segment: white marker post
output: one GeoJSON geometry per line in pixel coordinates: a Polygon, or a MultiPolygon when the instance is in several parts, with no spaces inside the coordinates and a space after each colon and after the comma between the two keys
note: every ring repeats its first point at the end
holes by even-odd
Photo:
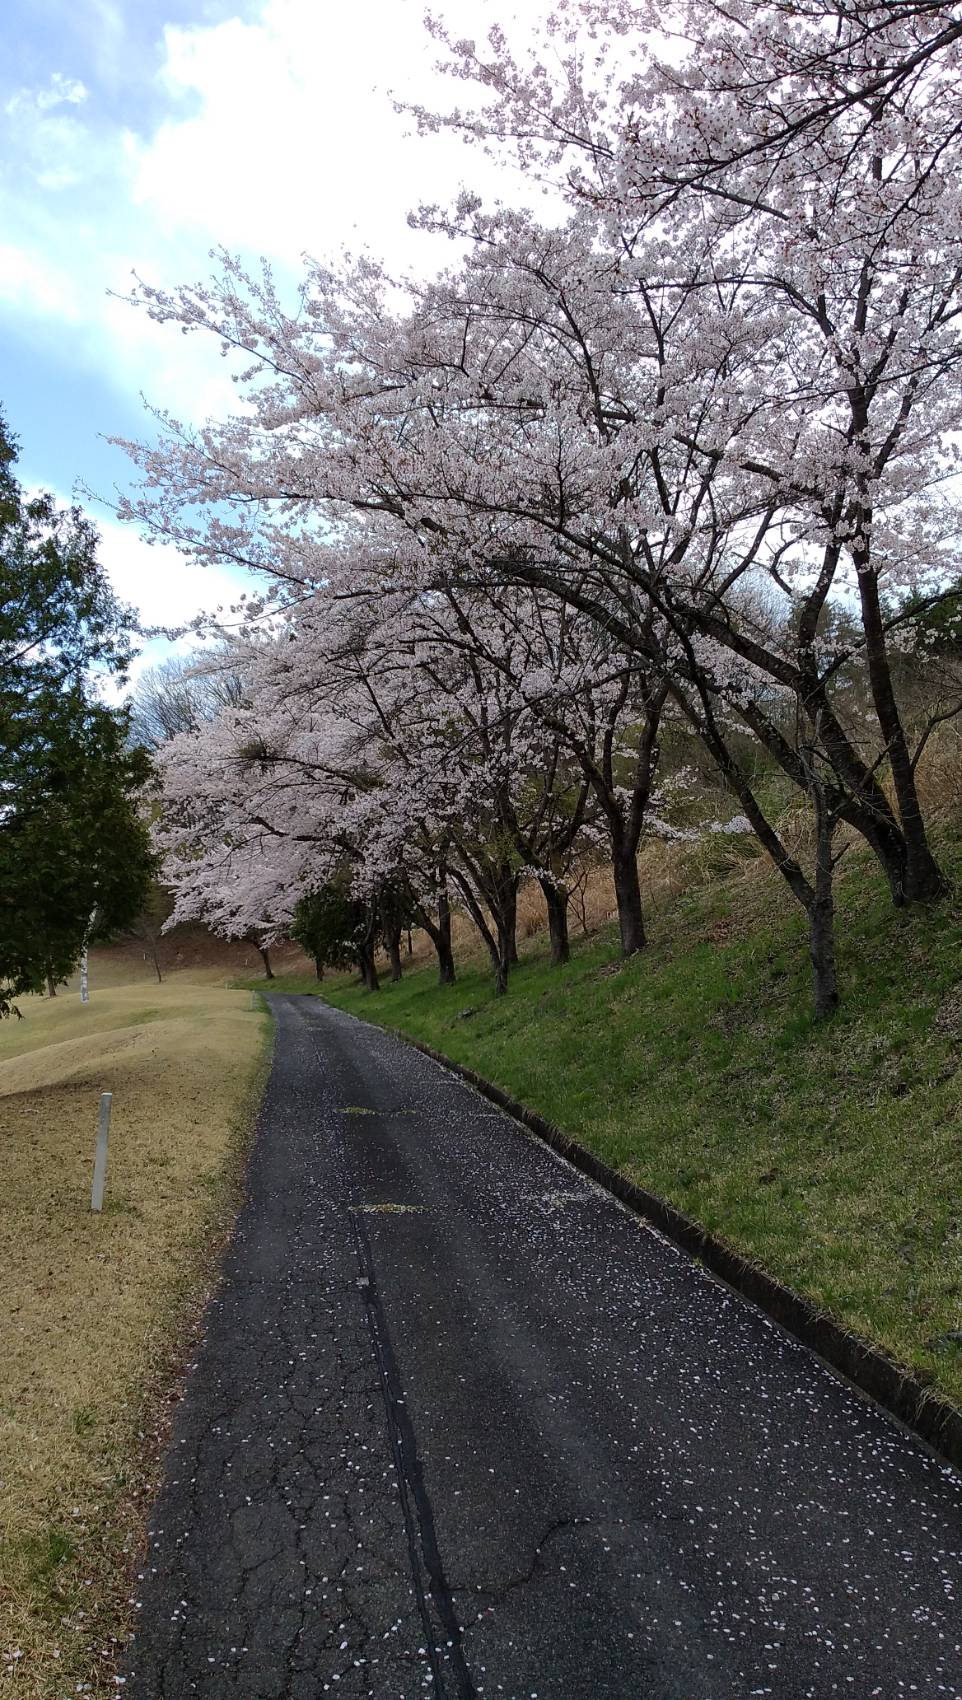
{"type": "Polygon", "coordinates": [[[108,1140],[112,1100],[112,1092],[103,1092],[100,1099],[100,1113],[95,1158],[91,1203],[91,1209],[94,1213],[102,1211],[106,1177],[108,1140]]]}

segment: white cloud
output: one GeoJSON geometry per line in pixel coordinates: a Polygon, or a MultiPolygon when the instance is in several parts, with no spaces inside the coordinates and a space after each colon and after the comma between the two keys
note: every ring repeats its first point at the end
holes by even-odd
{"type": "Polygon", "coordinates": [[[112,369],[126,373],[129,389],[185,422],[198,423],[237,411],[239,398],[227,366],[213,342],[197,335],[187,337],[178,335],[175,327],[157,324],[126,299],[134,284],[134,273],[151,282],[165,281],[148,254],[134,257],[117,254],[98,303],[91,350],[93,357],[96,345],[108,344],[112,369]]]}
{"type": "MultiPolygon", "coordinates": [[[[390,92],[445,103],[451,95],[433,70],[435,50],[424,29],[422,0],[363,0],[335,9],[310,0],[267,0],[257,23],[234,18],[214,26],[165,29],[166,60],[161,75],[175,108],[150,139],[128,141],[136,166],[133,194],[171,233],[191,226],[212,234],[219,243],[295,266],[304,251],[323,255],[344,245],[369,248],[396,261],[415,264],[432,245],[409,231],[406,213],[419,200],[452,197],[469,167],[473,178],[481,160],[466,160],[462,145],[448,137],[415,138],[408,121],[394,111],[390,92]],[[189,104],[193,109],[182,117],[175,109],[189,104]]],[[[479,24],[479,0],[444,7],[457,23],[479,24]]]]}
{"type": "Polygon", "coordinates": [[[124,19],[122,5],[114,0],[82,0],[87,16],[83,24],[89,45],[95,57],[97,78],[117,87],[122,81],[129,80],[130,68],[129,50],[125,52],[127,34],[124,19]]]}
{"type": "Polygon", "coordinates": [[[224,609],[225,620],[235,624],[238,617],[228,612],[244,592],[250,593],[251,582],[247,574],[200,566],[169,544],[148,544],[131,525],[97,519],[101,539],[99,555],[119,598],[138,607],[144,626],[179,627],[188,625],[197,615],[224,609]]]}
{"type": "MultiPolygon", "coordinates": [[[[40,89],[21,89],[7,102],[6,173],[0,177],[0,306],[16,314],[70,324],[63,358],[96,370],[131,398],[143,392],[153,404],[193,423],[235,409],[238,397],[216,349],[197,337],[183,339],[109,296],[129,291],[133,270],[160,287],[196,281],[212,271],[210,249],[223,244],[253,261],[265,254],[277,270],[282,288],[298,276],[303,251],[324,257],[346,245],[385,253],[392,264],[423,269],[450,259],[449,245],[410,232],[406,212],[415,201],[453,196],[466,166],[488,168],[447,137],[419,139],[405,134],[408,122],[393,111],[390,93],[447,100],[431,67],[435,50],[421,24],[423,0],[361,0],[337,10],[314,0],[267,0],[253,19],[165,28],[161,68],[151,73],[162,106],[140,130],[118,125],[95,91],[58,71],[40,89]]],[[[447,0],[459,26],[484,16],[483,0],[447,0]]],[[[89,0],[109,23],[117,17],[111,0],[89,0]]]]}
{"type": "MultiPolygon", "coordinates": [[[[407,210],[423,200],[448,200],[465,177],[489,195],[518,196],[517,185],[448,135],[416,139],[392,106],[391,95],[446,107],[454,91],[433,70],[435,48],[421,24],[424,0],[360,0],[338,7],[315,0],[273,0],[219,23],[164,29],[160,69],[144,57],[134,64],[115,0],[85,0],[98,55],[85,83],[55,69],[44,86],[15,90],[0,111],[5,168],[0,175],[0,309],[15,320],[47,320],[45,344],[135,404],[138,393],[190,425],[237,410],[240,398],[216,346],[201,336],[182,337],[111,295],[129,293],[133,271],[162,288],[203,278],[211,272],[210,249],[223,244],[254,264],[266,254],[284,289],[299,273],[302,252],[323,258],[346,246],[384,254],[390,265],[424,271],[451,258],[449,245],[411,232],[407,210]],[[114,115],[126,85],[146,87],[142,118],[122,124],[114,115]]],[[[181,625],[203,609],[235,601],[244,579],[202,571],[170,548],[148,548],[132,530],[105,521],[102,554],[120,594],[138,604],[146,624],[181,625]]],[[[455,33],[481,35],[493,16],[484,0],[441,0],[455,33]]]]}
{"type": "Polygon", "coordinates": [[[80,80],[67,77],[59,72],[53,72],[46,87],[38,88],[22,88],[6,101],[5,110],[10,115],[20,115],[31,110],[44,112],[62,105],[80,105],[88,98],[88,90],[80,80]]]}
{"type": "Polygon", "coordinates": [[[0,300],[31,317],[40,316],[52,317],[75,323],[80,317],[75,286],[70,276],[52,261],[32,253],[27,249],[8,244],[0,244],[0,300]]]}

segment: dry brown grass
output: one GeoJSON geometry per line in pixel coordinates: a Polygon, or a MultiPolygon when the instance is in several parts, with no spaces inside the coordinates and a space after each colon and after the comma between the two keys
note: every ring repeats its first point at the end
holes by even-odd
{"type": "Polygon", "coordinates": [[[33,1700],[112,1691],[113,1654],[126,1625],[128,1556],[139,1538],[143,1499],[178,1360],[230,1210],[265,1051],[266,1022],[247,994],[178,979],[161,985],[140,983],[97,990],[86,1009],[75,995],[23,1002],[24,1020],[0,1028],[0,1149],[3,1155],[0,1237],[4,1290],[0,1352],[0,1695],[33,1700]],[[102,1216],[88,1210],[99,1092],[114,1092],[106,1203],[102,1216]]]}
{"type": "MultiPolygon", "coordinates": [[[[157,947],[164,981],[188,974],[192,981],[226,985],[237,979],[264,975],[261,960],[254,946],[242,941],[229,941],[219,938],[200,925],[185,924],[162,936],[157,947]]],[[[157,984],[156,973],[147,944],[129,937],[105,947],[96,947],[91,953],[91,976],[93,985],[108,986],[142,981],[146,984],[157,984]]],[[[299,946],[288,940],[271,949],[272,967],[277,975],[312,972],[312,964],[299,946]]],[[[70,989],[80,984],[75,975],[70,989]]]]}
{"type": "Polygon", "coordinates": [[[962,720],[948,722],[939,727],[924,749],[917,771],[917,781],[923,812],[928,820],[957,820],[962,812],[962,720]]]}

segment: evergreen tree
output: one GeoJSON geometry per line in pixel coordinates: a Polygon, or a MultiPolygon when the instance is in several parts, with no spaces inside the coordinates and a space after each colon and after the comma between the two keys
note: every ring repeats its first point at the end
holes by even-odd
{"type": "Polygon", "coordinates": [[[97,697],[97,681],[122,674],[130,658],[133,616],[116,598],[96,556],[96,532],[78,509],[60,510],[49,494],[27,499],[12,472],[17,449],[0,416],[0,1015],[10,1013],[12,998],[66,978],[77,963],[86,938],[101,936],[132,921],[142,907],[153,864],[147,829],[136,800],[151,771],[144,751],[129,749],[127,712],[107,705],[97,697]]]}

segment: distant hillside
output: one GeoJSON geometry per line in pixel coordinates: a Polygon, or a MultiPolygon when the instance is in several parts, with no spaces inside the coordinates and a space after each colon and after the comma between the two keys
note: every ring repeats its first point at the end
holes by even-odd
{"type": "MultiPolygon", "coordinates": [[[[161,936],[157,947],[161,973],[165,976],[185,971],[208,978],[263,977],[263,966],[255,946],[241,941],[226,941],[198,925],[182,925],[161,936]]],[[[110,945],[96,948],[90,954],[91,983],[116,984],[156,980],[152,951],[148,942],[126,937],[110,945]]],[[[299,947],[291,942],[271,948],[270,957],[273,970],[278,975],[313,974],[313,966],[299,947]]]]}

